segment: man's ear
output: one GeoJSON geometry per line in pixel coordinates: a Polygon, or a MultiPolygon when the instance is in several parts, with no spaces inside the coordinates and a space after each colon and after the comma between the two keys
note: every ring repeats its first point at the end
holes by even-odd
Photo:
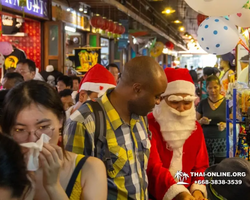
{"type": "Polygon", "coordinates": [[[79,92],[79,102],[84,103],[86,101],[87,97],[87,95],[86,91],[82,90],[79,92]]]}
{"type": "Polygon", "coordinates": [[[135,94],[139,94],[140,93],[142,89],[142,85],[139,83],[134,83],[133,86],[133,91],[135,94]]]}
{"type": "Polygon", "coordinates": [[[36,73],[37,72],[33,71],[31,72],[33,79],[35,77],[36,73]]]}

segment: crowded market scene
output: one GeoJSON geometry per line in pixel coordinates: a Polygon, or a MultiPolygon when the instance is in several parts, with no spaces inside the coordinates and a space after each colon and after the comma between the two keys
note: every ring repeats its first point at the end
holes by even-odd
{"type": "Polygon", "coordinates": [[[0,194],[0,200],[250,200],[250,50],[250,0],[0,0],[0,194]]]}

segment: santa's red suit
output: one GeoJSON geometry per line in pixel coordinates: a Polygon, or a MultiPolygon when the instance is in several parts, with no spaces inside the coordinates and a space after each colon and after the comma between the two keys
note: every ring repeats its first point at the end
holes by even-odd
{"type": "MultiPolygon", "coordinates": [[[[209,164],[207,151],[202,129],[200,125],[195,118],[195,111],[194,107],[180,115],[175,114],[176,110],[167,105],[167,103],[163,100],[155,109],[152,113],[148,115],[149,128],[152,133],[151,146],[151,151],[147,170],[149,182],[149,193],[158,200],[171,200],[182,192],[190,192],[191,193],[196,190],[200,190],[206,197],[206,187],[195,182],[199,180],[204,180],[204,177],[200,176],[192,177],[190,172],[204,173],[209,164]],[[175,176],[177,172],[185,173],[189,176],[181,177],[175,176]],[[183,185],[176,183],[181,181],[187,183],[183,185]]],[[[173,70],[166,69],[165,72],[168,79],[168,86],[165,93],[162,95],[183,94],[189,94],[189,98],[193,95],[194,97],[194,90],[192,80],[188,79],[190,75],[185,71],[173,70]],[[181,74],[176,75],[177,71],[181,74]],[[167,76],[171,74],[171,78],[167,76]]]]}

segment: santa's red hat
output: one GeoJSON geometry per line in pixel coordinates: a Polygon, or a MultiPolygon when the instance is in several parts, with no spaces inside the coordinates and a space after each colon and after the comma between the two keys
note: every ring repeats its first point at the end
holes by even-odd
{"type": "Polygon", "coordinates": [[[180,94],[180,93],[184,94],[188,94],[192,96],[195,96],[195,86],[191,76],[189,73],[190,72],[186,69],[181,69],[167,68],[166,67],[165,72],[168,82],[167,88],[162,96],[165,96],[173,94],[180,94]]]}
{"type": "Polygon", "coordinates": [[[103,66],[99,64],[96,64],[86,73],[81,82],[79,88],[79,92],[82,90],[97,92],[98,93],[98,97],[102,96],[108,89],[116,86],[116,82],[114,76],[103,66]]]}

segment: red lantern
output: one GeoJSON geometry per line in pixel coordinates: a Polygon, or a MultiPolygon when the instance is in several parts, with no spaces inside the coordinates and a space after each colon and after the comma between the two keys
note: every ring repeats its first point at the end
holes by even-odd
{"type": "Polygon", "coordinates": [[[197,17],[197,25],[200,26],[200,25],[207,17],[207,16],[200,14],[198,14],[197,17]]]}
{"type": "Polygon", "coordinates": [[[169,41],[170,42],[166,42],[165,44],[166,48],[170,49],[168,50],[173,50],[174,48],[174,44],[173,43],[169,41]]]}
{"type": "Polygon", "coordinates": [[[102,30],[106,30],[109,26],[109,22],[104,16],[103,18],[103,26],[101,28],[102,30]]]}
{"type": "Polygon", "coordinates": [[[110,32],[112,32],[116,34],[118,34],[119,28],[119,24],[116,23],[118,22],[114,22],[114,30],[110,32]]]}
{"type": "Polygon", "coordinates": [[[93,26],[95,28],[99,28],[103,27],[105,22],[104,21],[102,17],[98,15],[94,16],[93,16],[90,21],[91,26],[93,26]]]}
{"type": "Polygon", "coordinates": [[[123,26],[121,26],[122,30],[121,29],[121,34],[124,34],[125,32],[125,27],[123,26]]]}
{"type": "Polygon", "coordinates": [[[106,30],[106,31],[111,32],[113,32],[115,29],[116,28],[114,22],[111,20],[109,20],[109,25],[107,29],[106,30]]]}

